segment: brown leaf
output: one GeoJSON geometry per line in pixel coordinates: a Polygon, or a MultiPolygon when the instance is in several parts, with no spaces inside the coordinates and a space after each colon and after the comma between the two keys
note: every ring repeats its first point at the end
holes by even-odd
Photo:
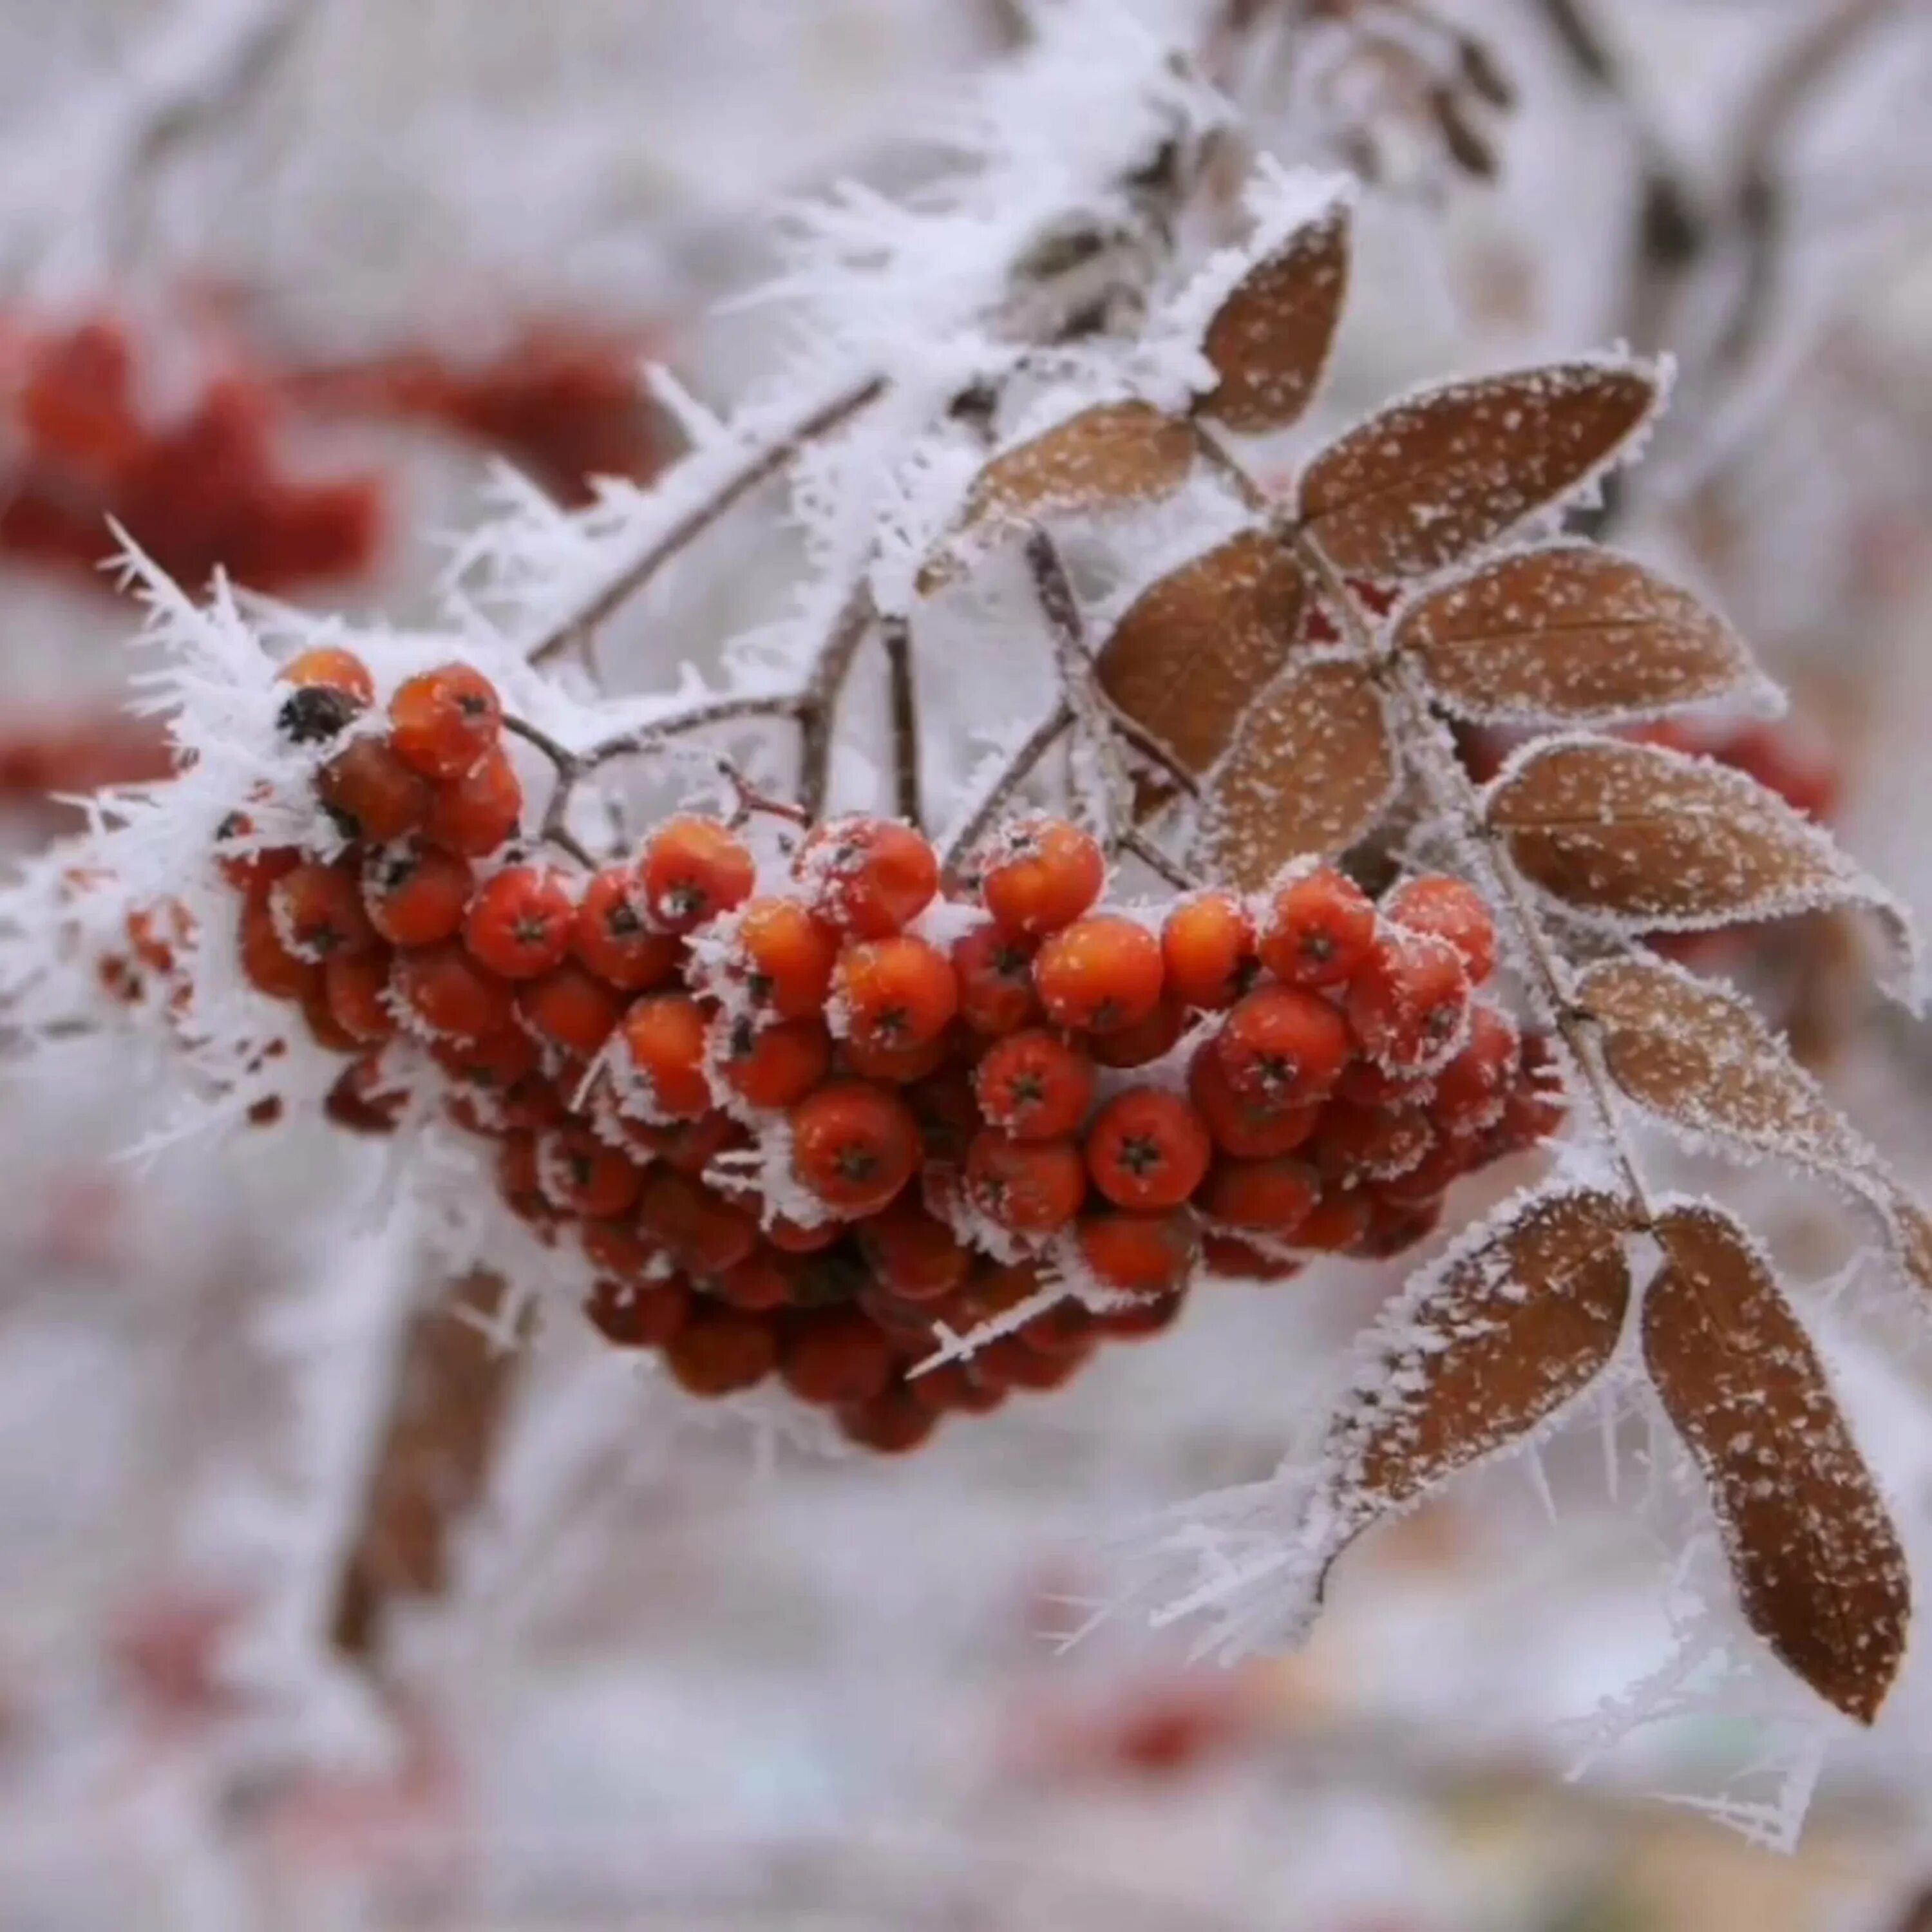
{"type": "Polygon", "coordinates": [[[1292,557],[1270,535],[1253,531],[1238,536],[1153,584],[1129,608],[1098,655],[1096,672],[1104,692],[1123,713],[1160,740],[1186,770],[1203,772],[1226,751],[1244,712],[1286,662],[1295,641],[1306,594],[1305,579],[1292,557]]]}
{"type": "Polygon", "coordinates": [[[1417,656],[1435,693],[1448,707],[1471,719],[1587,723],[1645,716],[1749,688],[1757,676],[1748,651],[1727,626],[1684,591],[1654,575],[1636,561],[1588,546],[1566,545],[1505,557],[1425,598],[1402,618],[1396,642],[1417,656]]]}
{"type": "Polygon", "coordinates": [[[1618,1087],[1646,1111],[1696,1136],[1708,1136],[1744,1152],[1774,1154],[1834,1172],[1866,1162],[1870,1150],[1745,1000],[1726,988],[1654,960],[1608,961],[1588,969],[1577,984],[1577,1001],[1599,1024],[1605,1066],[1618,1087]]]}
{"type": "Polygon", "coordinates": [[[1587,1387],[1609,1362],[1621,1334],[1632,1284],[1622,1238],[1630,1228],[1629,1204],[1607,1192],[1581,1190],[1540,1195],[1480,1240],[1416,1276],[1379,1319],[1360,1396],[1339,1415],[1330,1434],[1330,1462],[1342,1472],[1334,1501],[1344,1538],[1413,1501],[1448,1475],[1516,1442],[1587,1387]]]}
{"type": "Polygon", "coordinates": [[[1330,854],[1346,849],[1372,829],[1389,802],[1395,787],[1396,760],[1381,698],[1365,667],[1352,660],[1327,659],[1293,668],[1267,689],[1244,717],[1229,750],[1212,776],[1203,810],[1201,838],[1215,876],[1241,890],[1258,890],[1291,860],[1306,854],[1330,854]]]}
{"type": "Polygon", "coordinates": [[[1504,834],[1510,857],[1526,879],[1568,907],[1642,928],[1699,930],[1794,914],[1835,904],[1860,904],[1878,913],[1910,966],[1915,955],[1910,925],[1898,903],[1840,853],[1827,835],[1752,778],[1716,762],[1648,746],[1607,740],[1562,740],[1536,748],[1492,785],[1486,807],[1489,824],[1504,834]]]}
{"type": "Polygon", "coordinates": [[[1203,352],[1222,380],[1196,404],[1197,412],[1241,434],[1259,434],[1284,429],[1300,418],[1319,385],[1346,297],[1350,260],[1350,218],[1346,206],[1338,204],[1320,219],[1295,231],[1276,251],[1251,268],[1216,310],[1204,334],[1203,352]]]}
{"type": "Polygon", "coordinates": [[[1372,578],[1406,578],[1441,569],[1559,502],[1598,473],[1646,424],[1660,393],[1654,374],[1642,367],[1584,362],[1551,366],[1447,386],[1384,410],[1315,456],[1300,478],[1300,501],[1302,522],[1338,570],[1372,578]]]}
{"type": "Polygon", "coordinates": [[[957,574],[967,538],[980,544],[1048,517],[1126,506],[1170,496],[1186,481],[1196,454],[1194,433],[1186,422],[1167,416],[1144,401],[1131,400],[1092,406],[992,459],[974,479],[952,538],[926,562],[919,578],[921,592],[928,595],[957,574]]]}
{"type": "Polygon", "coordinates": [[[1874,1720],[1900,1668],[1910,1616],[1910,1576],[1895,1528],[1837,1404],[1813,1346],[1748,1234],[1730,1216],[1706,1204],[1669,1209],[1654,1224],[1666,1262],[1646,1292],[1641,1324],[1646,1361],[1667,1414],[1702,1472],[1724,1533],[1733,1576],[1747,1620],[1785,1664],[1828,1702],[1864,1724],[1874,1720]]]}

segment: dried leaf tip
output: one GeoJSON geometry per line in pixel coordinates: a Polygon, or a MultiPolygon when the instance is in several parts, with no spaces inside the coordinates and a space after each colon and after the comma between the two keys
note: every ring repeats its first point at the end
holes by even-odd
{"type": "Polygon", "coordinates": [[[1179,490],[1191,472],[1196,452],[1191,427],[1142,400],[1131,399],[1095,405],[992,459],[975,477],[951,536],[928,560],[917,575],[919,592],[929,596],[955,579],[976,552],[1005,535],[1047,518],[1156,502],[1179,490]]]}
{"type": "Polygon", "coordinates": [[[1862,1724],[1874,1722],[1903,1662],[1911,1614],[1910,1579],[1904,1552],[1882,1496],[1850,1434],[1813,1346],[1751,1238],[1731,1216],[1708,1203],[1673,1204],[1656,1217],[1653,1230],[1666,1260],[1646,1292],[1641,1326],[1646,1364],[1669,1418],[1700,1468],[1712,1497],[1745,1618],[1782,1661],[1828,1702],[1862,1724]]]}

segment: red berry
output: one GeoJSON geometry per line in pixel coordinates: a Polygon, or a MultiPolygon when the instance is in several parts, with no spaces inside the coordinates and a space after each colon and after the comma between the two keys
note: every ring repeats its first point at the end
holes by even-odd
{"type": "Polygon", "coordinates": [[[585,1128],[574,1126],[542,1135],[536,1144],[538,1183],[548,1202],[560,1210],[596,1220],[609,1220],[624,1214],[636,1203],[644,1178],[641,1170],[585,1128]]]}
{"type": "Polygon", "coordinates": [[[1260,941],[1261,962],[1284,985],[1306,986],[1339,985],[1349,980],[1368,957],[1375,943],[1376,917],[1373,905],[1358,886],[1332,867],[1322,866],[1294,879],[1276,892],[1260,941]]]}
{"type": "Polygon", "coordinates": [[[575,910],[563,878],[554,872],[530,865],[508,868],[487,880],[470,905],[464,926],[464,944],[481,964],[506,979],[523,980],[535,978],[560,963],[568,945],[575,910]]]}
{"type": "Polygon", "coordinates": [[[1120,1094],[1102,1106],[1087,1132],[1085,1151],[1088,1168],[1099,1191],[1117,1206],[1148,1210],[1176,1208],[1189,1198],[1205,1175],[1212,1156],[1213,1142],[1206,1122],[1184,1098],[1156,1088],[1138,1087],[1120,1094]]]}
{"type": "Polygon", "coordinates": [[[1232,1089],[1250,1102],[1284,1107],[1319,1098],[1331,1090],[1349,1055],[1348,1032],[1340,1015],[1320,995],[1296,987],[1264,986],[1246,995],[1231,1010],[1213,1042],[1232,1089]]]}
{"type": "Polygon", "coordinates": [[[662,1348],[674,1338],[689,1318],[692,1305],[689,1287],[680,1280],[634,1284],[602,1278],[596,1282],[586,1305],[586,1316],[603,1336],[615,1346],[628,1348],[662,1348]]]}
{"type": "Polygon", "coordinates": [[[391,993],[400,1007],[432,1034],[475,1040],[495,1034],[509,1024],[514,1009],[512,989],[508,984],[487,971],[459,944],[447,942],[440,945],[399,952],[391,966],[391,993]]]}
{"type": "Polygon", "coordinates": [[[739,1018],[723,1026],[723,1047],[716,1059],[718,1073],[726,1085],[752,1107],[780,1110],[794,1106],[821,1082],[831,1067],[832,1041],[823,1022],[815,1019],[789,1020],[759,1029],[748,1018],[739,1018]]]}
{"type": "Polygon", "coordinates": [[[868,1045],[848,1040],[841,1046],[841,1056],[846,1070],[857,1078],[892,1085],[908,1085],[926,1078],[944,1065],[949,1056],[949,1038],[944,1034],[927,1041],[908,1046],[868,1045]]]}
{"type": "Polygon", "coordinates": [[[921,938],[902,934],[848,946],[841,956],[835,976],[834,994],[848,1040],[860,1048],[898,1050],[919,1047],[939,1038],[956,1013],[958,987],[946,956],[921,938]]]}
{"type": "Polygon", "coordinates": [[[1361,1051],[1385,1070],[1396,1074],[1424,1073],[1440,1065],[1460,1043],[1468,1006],[1468,985],[1460,955],[1445,940],[1393,927],[1382,936],[1351,984],[1346,1009],[1348,1028],[1361,1051]]]}
{"type": "Polygon", "coordinates": [[[675,935],[653,931],[646,920],[638,879],[631,868],[614,867],[597,872],[588,883],[574,916],[570,940],[577,958],[592,974],[620,990],[634,992],[663,984],[674,976],[682,950],[675,935]]]}
{"type": "Polygon", "coordinates": [[[1433,875],[1410,880],[1396,889],[1384,903],[1388,917],[1410,932],[1426,934],[1445,943],[1459,956],[1470,986],[1480,986],[1490,976],[1496,961],[1496,934],[1493,919],[1481,895],[1466,880],[1446,876],[1433,875]]]}
{"type": "Polygon", "coordinates": [[[806,886],[811,909],[840,928],[862,938],[884,938],[903,929],[931,902],[938,890],[938,862],[931,845],[914,830],[892,821],[852,816],[830,821],[813,832],[801,848],[796,864],[797,874],[806,886]]]}
{"type": "Polygon", "coordinates": [[[795,900],[776,896],[752,899],[741,908],[736,922],[732,951],[742,966],[747,990],[754,1002],[782,1019],[802,1019],[817,1016],[824,1007],[830,989],[841,941],[837,930],[795,900]]]}
{"type": "Polygon", "coordinates": [[[1168,914],[1162,932],[1162,948],[1166,987],[1171,997],[1190,1007],[1216,1010],[1230,1006],[1245,989],[1253,967],[1255,941],[1252,922],[1242,901],[1231,892],[1218,890],[1203,892],[1180,903],[1168,914]]]}
{"type": "Polygon", "coordinates": [[[367,955],[377,950],[380,942],[365,910],[357,876],[346,865],[308,861],[299,865],[277,880],[269,890],[268,903],[278,932],[287,950],[296,957],[318,965],[330,959],[367,955]]]}
{"type": "Polygon", "coordinates": [[[1016,1140],[1063,1138],[1077,1132],[1091,1104],[1096,1082],[1094,1064],[1087,1056],[1044,1029],[1028,1029],[997,1042],[982,1058],[973,1077],[978,1112],[986,1123],[1016,1140]]]}
{"type": "Polygon", "coordinates": [[[1015,939],[990,922],[974,928],[952,944],[950,957],[958,983],[959,1017],[976,1033],[990,1036],[1005,1036],[1028,1024],[1039,1011],[1031,971],[1035,950],[1030,942],[1015,939]]]}
{"type": "Polygon", "coordinates": [[[1082,920],[1048,936],[1034,965],[1036,987],[1048,1018],[1058,1025],[1097,1033],[1121,1030],[1148,1017],[1160,1001],[1162,984],[1162,947],[1154,934],[1131,920],[1114,915],[1097,915],[1082,920]]]}
{"type": "Polygon", "coordinates": [[[893,1359],[886,1339],[878,1328],[850,1308],[829,1308],[799,1316],[788,1327],[780,1355],[780,1376],[792,1394],[805,1402],[826,1406],[862,1402],[882,1394],[891,1377],[893,1359]]]}
{"type": "Polygon", "coordinates": [[[864,1402],[842,1406],[837,1416],[841,1431],[849,1440],[881,1454],[909,1453],[928,1439],[938,1424],[936,1413],[909,1388],[890,1388],[864,1402]]]}
{"type": "Polygon", "coordinates": [[[397,688],[388,707],[393,748],[400,758],[426,776],[439,782],[460,778],[472,770],[500,742],[502,706],[493,683],[469,665],[452,663],[407,680],[397,688]]]}
{"type": "Polygon", "coordinates": [[[748,1257],[756,1250],[759,1239],[757,1222],[749,1213],[722,1198],[692,1176],[660,1166],[646,1171],[638,1200],[635,1222],[640,1231],[661,1247],[679,1267],[698,1276],[716,1276],[748,1257]]]}
{"type": "Polygon", "coordinates": [[[323,803],[358,836],[371,844],[382,844],[400,838],[426,824],[438,798],[429,781],[398,757],[386,741],[374,736],[355,739],[322,766],[317,776],[317,789],[323,803]]]}
{"type": "Polygon", "coordinates": [[[1072,1140],[1019,1142],[988,1128],[976,1136],[968,1150],[965,1171],[968,1188],[976,1205],[998,1225],[1022,1234],[1042,1235],[1053,1232],[1074,1219],[1085,1196],[1088,1178],[1079,1149],[1072,1140]]]}
{"type": "Polygon", "coordinates": [[[481,1039],[436,1042],[430,1048],[431,1057],[454,1078],[499,1094],[506,1093],[536,1070],[539,1057],[538,1047],[524,1030],[512,1023],[481,1039]]]}
{"type": "Polygon", "coordinates": [[[1410,1172],[1430,1153],[1436,1137],[1427,1113],[1420,1108],[1365,1107],[1336,1096],[1325,1106],[1314,1138],[1314,1156],[1324,1177],[1343,1182],[1390,1179],[1410,1172]]]}
{"type": "Polygon", "coordinates": [[[1042,818],[1026,821],[1001,836],[999,856],[985,870],[981,882],[981,899],[997,926],[1011,936],[1036,937],[1061,928],[1088,912],[1100,898],[1106,879],[1106,862],[1099,844],[1086,832],[1063,821],[1042,818]]]}
{"type": "Polygon", "coordinates": [[[412,843],[387,847],[374,854],[366,863],[362,882],[363,902],[371,924],[382,938],[398,946],[424,946],[453,938],[460,931],[472,891],[473,878],[469,863],[460,856],[427,845],[412,843]]]}
{"type": "Polygon", "coordinates": [[[424,824],[426,837],[446,850],[472,857],[487,856],[508,841],[520,828],[523,790],[514,766],[500,744],[487,751],[472,770],[435,788],[424,824]]]}
{"type": "Polygon", "coordinates": [[[1106,1212],[1082,1216],[1075,1232],[1081,1258],[1088,1271],[1100,1286],[1136,1296],[1164,1296],[1184,1286],[1195,1258],[1196,1234],[1190,1218],[1184,1214],[1106,1212]]]}
{"type": "Polygon", "coordinates": [[[1223,1160],[1216,1163],[1198,1200],[1202,1212],[1223,1226],[1281,1237],[1290,1235],[1314,1207],[1320,1193],[1320,1180],[1315,1168],[1303,1160],[1286,1156],[1260,1161],[1223,1160]]]}
{"type": "Polygon", "coordinates": [[[1507,1017],[1492,1006],[1478,1003],[1471,1008],[1468,1033],[1462,1046],[1435,1076],[1431,1113],[1439,1130],[1447,1135],[1475,1133],[1494,1125],[1502,1117],[1516,1078],[1520,1052],[1517,1030],[1507,1017]]]}
{"type": "Polygon", "coordinates": [[[374,684],[367,667],[360,658],[346,650],[334,647],[319,647],[302,652],[280,669],[277,680],[298,688],[325,688],[341,692],[364,708],[374,702],[374,684]]]}
{"type": "Polygon", "coordinates": [[[1128,1027],[1090,1036],[1088,1047],[1097,1065],[1114,1070],[1132,1070],[1146,1066],[1166,1058],[1188,1028],[1189,1010],[1178,1000],[1165,994],[1153,1011],[1143,1018],[1128,1027]]]}
{"type": "Polygon", "coordinates": [[[664,1358],[671,1376],[688,1394],[712,1399],[748,1389],[766,1378],[776,1364],[777,1339],[770,1325],[759,1317],[726,1307],[695,1307],[682,1327],[664,1347],[664,1358]]]}
{"type": "Polygon", "coordinates": [[[1251,1101],[1234,1089],[1214,1040],[1203,1041],[1192,1055],[1189,1071],[1189,1094],[1220,1150],[1238,1159],[1268,1159],[1290,1153],[1304,1144],[1313,1132],[1322,1109],[1316,1100],[1288,1106],[1251,1101]]]}
{"type": "Polygon", "coordinates": [[[903,1198],[858,1225],[861,1246],[880,1282],[902,1300],[913,1303],[928,1301],[955,1291],[965,1279],[971,1263],[971,1254],[948,1226],[903,1198]]]}
{"type": "Polygon", "coordinates": [[[627,1220],[592,1220],[586,1222],[579,1232],[584,1256],[599,1273],[625,1282],[641,1282],[652,1279],[662,1252],[654,1244],[644,1238],[627,1220]]]}
{"type": "Polygon", "coordinates": [[[515,991],[515,1005],[522,1022],[536,1036],[580,1059],[590,1059],[602,1049],[624,1012],[624,1000],[614,989],[574,962],[567,961],[538,977],[524,982],[515,991]]]}
{"type": "Polygon", "coordinates": [[[722,826],[702,818],[681,816],[668,820],[646,842],[637,869],[646,915],[662,931],[683,934],[740,904],[750,897],[755,880],[755,865],[746,848],[722,826]]]}
{"type": "Polygon", "coordinates": [[[378,1045],[394,1034],[398,1022],[387,1002],[390,967],[388,955],[380,952],[330,958],[323,968],[322,986],[328,1010],[337,1025],[352,1040],[378,1045]]]}
{"type": "Polygon", "coordinates": [[[790,1118],[794,1176],[829,1206],[848,1216],[876,1213],[892,1199],[911,1178],[918,1160],[920,1148],[916,1121],[902,1100],[887,1088],[856,1082],[836,1082],[819,1089],[794,1109],[790,1118]]]}
{"type": "Polygon", "coordinates": [[[694,1120],[710,1114],[713,1102],[706,1069],[709,1046],[707,1018],[695,1000],[680,992],[648,994],[634,1001],[622,1014],[622,1046],[628,1076],[620,1083],[628,1088],[633,1076],[650,1113],[659,1118],[694,1120]]]}
{"type": "Polygon", "coordinates": [[[795,1258],[762,1242],[752,1252],[715,1276],[710,1284],[712,1292],[727,1304],[747,1312],[761,1312],[785,1305],[791,1298],[798,1264],[795,1258]]]}

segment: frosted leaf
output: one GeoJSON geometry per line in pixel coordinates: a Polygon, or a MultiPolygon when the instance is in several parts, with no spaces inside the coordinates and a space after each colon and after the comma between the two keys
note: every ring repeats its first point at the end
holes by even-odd
{"type": "Polygon", "coordinates": [[[1187,479],[1196,456],[1195,435],[1188,425],[1143,401],[1131,400],[1095,405],[992,459],[980,471],[968,494],[951,540],[927,562],[918,580],[921,592],[929,595],[954,578],[964,560],[964,549],[981,548],[1000,535],[1048,518],[1158,500],[1177,491],[1187,479]]]}
{"type": "Polygon", "coordinates": [[[1649,716],[1675,706],[1755,690],[1767,690],[1745,646],[1727,625],[1690,596],[1632,560],[1588,546],[1564,545],[1507,556],[1423,599],[1402,617],[1395,643],[1416,656],[1437,698],[1462,716],[1480,720],[1600,723],[1649,716]]]}
{"type": "Polygon", "coordinates": [[[1641,1324],[1645,1360],[1666,1411],[1708,1485],[1744,1613],[1780,1660],[1829,1703],[1864,1724],[1874,1720],[1901,1663],[1910,1616],[1910,1578],[1887,1508],[1849,1431],[1812,1344],[1749,1236],[1730,1216],[1707,1203],[1677,1205],[1659,1214],[1652,1229],[1666,1258],[1646,1294],[1641,1324]]]}
{"type": "Polygon", "coordinates": [[[1660,384],[1654,372],[1637,364],[1582,361],[1445,386],[1386,408],[1315,456],[1300,479],[1300,514],[1304,526],[1340,571],[1375,578],[1413,577],[1439,569],[1498,539],[1532,517],[1554,507],[1595,478],[1645,428],[1659,399],[1660,384]]]}
{"type": "Polygon", "coordinates": [[[1294,644],[1306,596],[1305,578],[1292,556],[1266,532],[1249,532],[1216,548],[1150,585],[1128,609],[1098,655],[1096,672],[1102,689],[1121,712],[1153,734],[1190,770],[1202,772],[1226,752],[1245,712],[1285,664],[1294,644]]]}
{"type": "Polygon", "coordinates": [[[1574,738],[1530,746],[1490,786],[1485,811],[1488,824],[1502,834],[1516,867],[1538,888],[1573,910],[1641,928],[1699,931],[1850,904],[1877,914],[1913,976],[1916,952],[1908,919],[1900,904],[1840,852],[1826,834],[1754,778],[1713,760],[1618,740],[1574,738]]]}
{"type": "Polygon", "coordinates": [[[1610,1362],[1622,1332],[1631,1285],[1622,1239],[1630,1227],[1628,1204],[1606,1192],[1579,1190],[1534,1196],[1412,1279],[1372,1329],[1357,1390],[1331,1425],[1326,1455],[1336,1550],[1378,1518],[1410,1505],[1444,1478],[1516,1442],[1589,1385],[1610,1362]]]}
{"type": "Polygon", "coordinates": [[[1203,337],[1202,350],[1221,380],[1197,405],[1197,413],[1245,434],[1284,430],[1300,418],[1320,384],[1347,294],[1350,257],[1350,212],[1346,204],[1336,204],[1321,220],[1303,227],[1248,272],[1214,314],[1203,337]]]}
{"type": "Polygon", "coordinates": [[[1214,771],[1203,806],[1200,839],[1214,875],[1243,890],[1259,890],[1294,857],[1341,852],[1372,830],[1395,790],[1397,764],[1383,702],[1369,670],[1355,661],[1330,658],[1294,668],[1268,688],[1244,718],[1226,755],[1214,771]]]}

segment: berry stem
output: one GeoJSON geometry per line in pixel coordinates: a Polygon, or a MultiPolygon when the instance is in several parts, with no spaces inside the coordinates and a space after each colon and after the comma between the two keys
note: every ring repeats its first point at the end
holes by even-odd
{"type": "Polygon", "coordinates": [[[589,638],[622,604],[646,587],[657,573],[758,486],[786,469],[806,448],[840,428],[881,398],[889,387],[885,378],[874,375],[840,392],[802,418],[790,430],[752,452],[718,487],[614,574],[572,613],[538,638],[526,654],[533,666],[547,663],[589,638]]]}

